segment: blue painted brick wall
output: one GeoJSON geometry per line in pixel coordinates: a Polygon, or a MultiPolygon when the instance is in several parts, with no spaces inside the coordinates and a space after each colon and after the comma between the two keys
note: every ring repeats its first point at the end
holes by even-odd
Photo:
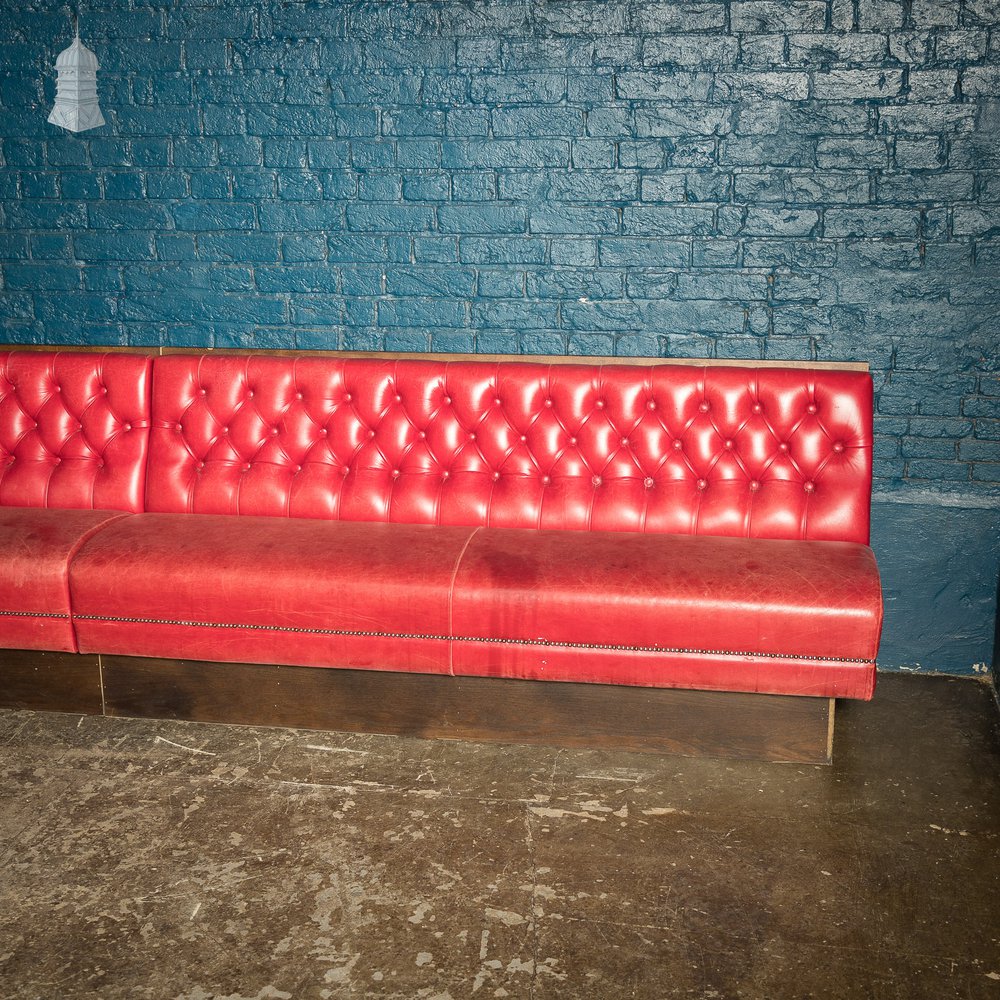
{"type": "Polygon", "coordinates": [[[0,317],[6,342],[154,344],[869,361],[876,381],[876,498],[984,509],[1000,503],[1000,12],[995,0],[700,0],[696,3],[629,0],[378,0],[330,2],[159,0],[85,4],[80,33],[101,59],[100,95],[108,126],[75,137],[47,124],[55,54],[70,41],[68,5],[23,0],[0,11],[0,317]]]}

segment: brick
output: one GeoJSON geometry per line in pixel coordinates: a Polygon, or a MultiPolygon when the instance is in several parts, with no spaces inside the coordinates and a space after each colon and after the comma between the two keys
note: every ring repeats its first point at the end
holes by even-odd
{"type": "Polygon", "coordinates": [[[459,258],[463,263],[482,264],[542,264],[546,259],[546,246],[543,240],[535,238],[505,238],[461,237],[459,247],[459,258]]]}
{"type": "Polygon", "coordinates": [[[877,69],[836,69],[825,72],[819,72],[814,75],[813,86],[814,96],[819,100],[842,101],[867,100],[897,97],[902,89],[902,70],[877,69]]]}
{"type": "Polygon", "coordinates": [[[533,139],[520,141],[503,139],[490,141],[444,141],[441,148],[441,165],[447,168],[474,169],[532,167],[536,168],[569,166],[569,144],[567,140],[533,139]]]}
{"type": "MultiPolygon", "coordinates": [[[[240,230],[256,228],[256,220],[253,204],[232,202],[233,203],[200,201],[177,204],[170,210],[176,229],[191,231],[203,231],[208,232],[227,229],[240,230]]],[[[128,206],[133,212],[137,206],[128,206]]],[[[91,213],[92,225],[94,212],[92,207],[91,213]]]]}
{"type": "Polygon", "coordinates": [[[559,304],[548,301],[507,300],[498,299],[473,302],[471,313],[472,324],[476,327],[519,330],[550,330],[558,327],[558,316],[559,304]]]}
{"type": "Polygon", "coordinates": [[[438,228],[442,233],[499,234],[513,234],[526,232],[528,227],[527,214],[524,208],[501,206],[483,203],[459,205],[443,205],[438,210],[438,228]]]}
{"type": "Polygon", "coordinates": [[[715,78],[716,90],[719,99],[730,100],[757,97],[764,99],[805,100],[809,93],[809,76],[805,73],[793,71],[766,72],[718,73],[715,78]]]}
{"type": "Polygon", "coordinates": [[[711,135],[725,135],[731,131],[732,112],[730,108],[698,104],[682,106],[670,105],[658,105],[636,108],[633,114],[635,134],[639,138],[711,135]]]}
{"type": "Polygon", "coordinates": [[[888,146],[885,140],[880,138],[838,138],[819,139],[816,155],[817,163],[820,168],[856,168],[860,166],[879,168],[888,167],[889,153],[888,146]]]}
{"type": "Polygon", "coordinates": [[[279,257],[279,240],[275,235],[259,233],[226,233],[220,234],[211,233],[198,236],[198,254],[200,259],[216,261],[253,261],[270,262],[277,261],[279,257]]]}
{"type": "Polygon", "coordinates": [[[534,137],[575,136],[584,134],[583,114],[580,110],[572,108],[533,107],[494,110],[491,115],[493,134],[499,137],[520,136],[534,137]]]}
{"type": "Polygon", "coordinates": [[[479,271],[476,286],[476,294],[481,297],[496,298],[510,298],[525,297],[525,271],[505,269],[483,269],[479,271]]]}
{"type": "Polygon", "coordinates": [[[361,232],[396,232],[403,233],[426,232],[432,230],[435,225],[435,213],[432,207],[401,204],[373,204],[348,204],[346,217],[347,227],[351,230],[361,232]]]}
{"type": "Polygon", "coordinates": [[[616,96],[625,99],[637,100],[708,101],[711,92],[713,81],[712,75],[707,73],[678,72],[670,74],[659,72],[623,72],[616,75],[616,96]]]}
{"type": "Polygon", "coordinates": [[[789,65],[821,68],[859,63],[863,64],[880,63],[886,59],[888,52],[886,37],[880,34],[848,32],[838,33],[826,31],[818,33],[793,33],[788,36],[789,65]]]}
{"type": "Polygon", "coordinates": [[[472,298],[475,286],[475,273],[472,269],[464,267],[417,267],[411,266],[390,268],[385,271],[385,290],[387,294],[401,296],[436,296],[462,298],[472,298]]]}
{"type": "Polygon", "coordinates": [[[766,274],[760,273],[712,272],[714,273],[686,274],[678,275],[675,294],[678,299],[723,300],[735,300],[742,303],[753,301],[763,301],[768,298],[769,286],[766,274]]]}
{"type": "MultiPolygon", "coordinates": [[[[692,69],[715,69],[735,66],[740,54],[739,41],[735,36],[720,34],[672,34],[645,38],[642,47],[642,62],[644,66],[674,66],[692,69]]],[[[720,4],[710,4],[717,18],[721,21],[724,17],[724,7],[720,4]]]]}
{"type": "Polygon", "coordinates": [[[733,32],[765,33],[779,25],[786,31],[823,31],[826,23],[826,4],[817,0],[746,0],[738,0],[731,5],[731,24],[733,32]]]}
{"type": "Polygon", "coordinates": [[[616,210],[611,208],[574,207],[565,205],[551,205],[546,207],[532,210],[529,219],[531,233],[539,234],[615,234],[618,230],[618,215],[616,210]]]}
{"type": "Polygon", "coordinates": [[[644,206],[624,208],[622,227],[624,235],[643,237],[661,235],[669,236],[708,235],[714,231],[714,210],[709,206],[644,206]]]}
{"type": "MultiPolygon", "coordinates": [[[[402,176],[394,173],[373,173],[360,175],[355,181],[352,177],[346,191],[333,192],[324,184],[324,192],[329,197],[349,197],[354,194],[360,201],[374,201],[397,202],[402,199],[402,176]]],[[[340,174],[327,175],[329,182],[335,184],[345,177],[340,174]]]]}
{"type": "Polygon", "coordinates": [[[3,269],[5,290],[24,291],[59,291],[76,290],[81,287],[81,270],[76,267],[68,267],[59,263],[6,263],[3,269]]]}
{"type": "Polygon", "coordinates": [[[724,139],[720,147],[719,162],[724,165],[758,167],[762,165],[812,167],[816,160],[816,140],[810,137],[785,133],[781,134],[754,136],[750,138],[731,136],[724,139]]]}
{"type": "Polygon", "coordinates": [[[597,300],[622,298],[624,291],[624,272],[612,269],[547,268],[540,271],[528,272],[526,283],[527,298],[552,299],[563,301],[571,299],[582,299],[597,300]]]}
{"type": "Polygon", "coordinates": [[[688,265],[689,249],[685,242],[678,240],[671,241],[655,239],[617,238],[606,238],[599,241],[599,258],[602,266],[625,267],[682,267],[688,265]]]}
{"type": "Polygon", "coordinates": [[[975,119],[976,113],[973,107],[966,105],[938,104],[940,105],[910,105],[886,106],[880,110],[880,119],[890,134],[919,135],[953,134],[962,135],[971,134],[975,129],[975,119]]]}
{"type": "Polygon", "coordinates": [[[299,203],[284,203],[262,202],[259,207],[260,229],[266,232],[335,231],[343,229],[343,207],[336,203],[313,202],[299,203]]]}
{"type": "Polygon", "coordinates": [[[970,172],[950,171],[946,173],[908,173],[882,174],[876,180],[876,200],[880,202],[912,203],[917,202],[943,202],[950,203],[973,200],[975,175],[970,172]]]}
{"type": "Polygon", "coordinates": [[[443,173],[430,173],[410,174],[403,177],[402,194],[405,201],[448,201],[451,195],[451,178],[449,174],[443,173]]]}
{"type": "Polygon", "coordinates": [[[485,74],[473,77],[470,87],[470,97],[474,104],[504,104],[519,103],[542,104],[556,104],[565,99],[566,93],[566,77],[564,73],[546,73],[525,73],[485,74]]]}

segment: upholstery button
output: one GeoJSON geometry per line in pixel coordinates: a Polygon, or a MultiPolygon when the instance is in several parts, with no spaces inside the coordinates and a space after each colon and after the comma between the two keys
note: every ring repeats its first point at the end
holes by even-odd
{"type": "Polygon", "coordinates": [[[183,428],[181,424],[179,423],[177,424],[176,425],[176,430],[179,434],[183,432],[183,428]]]}
{"type": "Polygon", "coordinates": [[[272,427],[271,432],[272,435],[278,435],[279,433],[279,428],[277,427],[272,427]]]}
{"type": "Polygon", "coordinates": [[[230,433],[229,432],[229,428],[230,427],[226,426],[221,429],[221,433],[226,434],[230,433]]]}
{"type": "Polygon", "coordinates": [[[595,488],[600,486],[602,483],[602,478],[599,476],[594,476],[592,479],[592,484],[595,488]]]}
{"type": "Polygon", "coordinates": [[[253,390],[248,390],[247,394],[247,398],[252,399],[252,397],[253,399],[255,394],[253,390]]]}
{"type": "Polygon", "coordinates": [[[401,402],[402,398],[400,394],[396,394],[394,398],[396,402],[401,402]]]}
{"type": "Polygon", "coordinates": [[[476,433],[474,432],[470,432],[469,436],[469,440],[474,441],[476,440],[476,433]]]}
{"type": "Polygon", "coordinates": [[[205,468],[205,461],[199,461],[197,464],[197,468],[199,471],[205,468]]]}
{"type": "Polygon", "coordinates": [[[129,423],[125,423],[122,428],[123,430],[127,432],[131,430],[133,426],[129,423]]]}
{"type": "Polygon", "coordinates": [[[56,456],[54,458],[54,464],[57,465],[61,464],[61,460],[60,457],[56,456]]]}
{"type": "Polygon", "coordinates": [[[250,471],[252,466],[248,463],[242,467],[242,472],[246,473],[250,471]]]}
{"type": "Polygon", "coordinates": [[[626,436],[621,439],[621,445],[626,448],[629,444],[629,440],[626,436]]]}
{"type": "Polygon", "coordinates": [[[646,477],[643,481],[643,486],[647,489],[652,489],[654,485],[654,480],[650,477],[646,477]]]}
{"type": "Polygon", "coordinates": [[[647,403],[647,409],[652,411],[657,408],[656,402],[650,399],[647,403]]]}
{"type": "Polygon", "coordinates": [[[302,392],[297,392],[296,395],[296,399],[301,400],[304,398],[302,392]]]}
{"type": "Polygon", "coordinates": [[[495,398],[494,401],[494,405],[500,406],[501,404],[501,399],[499,398],[495,398]]]}
{"type": "Polygon", "coordinates": [[[204,388],[200,388],[199,391],[199,395],[203,396],[207,395],[207,390],[204,388]]]}
{"type": "Polygon", "coordinates": [[[604,409],[606,404],[604,399],[598,399],[595,404],[597,409],[604,409]]]}
{"type": "Polygon", "coordinates": [[[445,396],[444,399],[444,403],[447,404],[451,404],[453,399],[449,396],[445,396]]]}
{"type": "Polygon", "coordinates": [[[804,492],[811,493],[815,491],[815,486],[814,482],[810,481],[806,481],[803,485],[804,492]]]}
{"type": "Polygon", "coordinates": [[[446,470],[447,471],[443,471],[442,476],[443,479],[447,479],[450,478],[450,473],[446,470]]]}
{"type": "Polygon", "coordinates": [[[521,442],[526,442],[527,440],[527,436],[522,434],[520,437],[521,442]]]}
{"type": "Polygon", "coordinates": [[[749,484],[749,489],[753,492],[757,492],[760,488],[760,482],[756,480],[751,480],[749,484]]]}
{"type": "Polygon", "coordinates": [[[342,468],[342,473],[345,477],[346,476],[350,473],[350,467],[346,465],[342,468]]]}
{"type": "Polygon", "coordinates": [[[703,491],[707,489],[707,481],[703,479],[697,479],[696,486],[699,491],[703,491]]]}
{"type": "Polygon", "coordinates": [[[301,465],[294,465],[293,470],[294,474],[296,474],[300,473],[302,468],[301,465]]]}
{"type": "MultiPolygon", "coordinates": [[[[373,429],[369,430],[368,435],[369,439],[373,439],[376,435],[374,430],[373,429]]],[[[323,433],[326,434],[326,430],[324,428],[323,433]]]]}
{"type": "Polygon", "coordinates": [[[841,453],[846,449],[843,443],[838,441],[833,444],[833,451],[837,453],[841,453]]]}
{"type": "Polygon", "coordinates": [[[702,401],[698,408],[700,412],[705,413],[709,412],[710,408],[710,404],[706,401],[702,401]]]}
{"type": "Polygon", "coordinates": [[[734,441],[726,439],[723,446],[727,449],[732,449],[734,446],[734,441]]]}
{"type": "Polygon", "coordinates": [[[675,439],[672,444],[673,450],[681,450],[683,446],[681,441],[679,439],[675,439]]]}
{"type": "Polygon", "coordinates": [[[763,407],[758,401],[752,405],[752,410],[755,414],[759,414],[763,412],[763,407]]]}
{"type": "Polygon", "coordinates": [[[499,472],[495,470],[492,474],[492,479],[495,483],[497,480],[498,482],[501,477],[499,472]]]}
{"type": "Polygon", "coordinates": [[[553,405],[553,399],[549,398],[545,400],[544,404],[547,408],[551,408],[553,405]]]}
{"type": "Polygon", "coordinates": [[[391,474],[393,478],[398,478],[400,475],[400,470],[396,469],[394,469],[391,474]]]}
{"type": "Polygon", "coordinates": [[[425,431],[422,430],[418,432],[418,438],[422,440],[426,439],[427,435],[425,431]]]}
{"type": "Polygon", "coordinates": [[[806,408],[807,412],[810,414],[815,414],[818,410],[818,406],[814,403],[810,403],[806,408]]]}
{"type": "Polygon", "coordinates": [[[101,385],[100,390],[102,395],[107,395],[109,390],[108,390],[107,386],[101,385]]]}
{"type": "Polygon", "coordinates": [[[347,402],[351,402],[352,400],[352,394],[350,393],[346,393],[343,399],[347,402]]]}
{"type": "Polygon", "coordinates": [[[576,445],[578,441],[578,439],[574,436],[569,439],[571,445],[576,445]]]}
{"type": "Polygon", "coordinates": [[[783,452],[789,452],[789,444],[786,442],[781,442],[779,445],[779,450],[783,452]]]}
{"type": "Polygon", "coordinates": [[[56,384],[53,388],[53,392],[58,393],[56,394],[61,393],[61,386],[57,385],[56,384]]]}
{"type": "Polygon", "coordinates": [[[543,475],[541,481],[543,485],[549,485],[551,482],[551,477],[547,475],[543,475]]]}

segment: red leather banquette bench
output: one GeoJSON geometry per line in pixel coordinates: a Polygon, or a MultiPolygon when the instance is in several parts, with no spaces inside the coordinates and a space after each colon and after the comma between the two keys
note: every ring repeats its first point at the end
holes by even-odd
{"type": "Polygon", "coordinates": [[[0,701],[9,706],[553,743],[828,760],[834,698],[871,698],[881,623],[881,590],[869,538],[873,385],[864,371],[769,367],[342,356],[12,351],[0,354],[0,701]]]}

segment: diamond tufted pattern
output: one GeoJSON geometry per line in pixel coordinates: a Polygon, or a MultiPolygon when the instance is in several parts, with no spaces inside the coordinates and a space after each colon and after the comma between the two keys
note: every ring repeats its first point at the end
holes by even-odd
{"type": "Polygon", "coordinates": [[[259,515],[426,524],[738,536],[753,538],[868,541],[872,435],[872,385],[866,373],[817,370],[533,363],[174,355],[156,359],[147,505],[148,511],[259,515]]]}
{"type": "Polygon", "coordinates": [[[137,511],[142,509],[148,440],[151,360],[142,356],[120,354],[15,351],[0,353],[0,506],[13,506],[137,511]]]}

